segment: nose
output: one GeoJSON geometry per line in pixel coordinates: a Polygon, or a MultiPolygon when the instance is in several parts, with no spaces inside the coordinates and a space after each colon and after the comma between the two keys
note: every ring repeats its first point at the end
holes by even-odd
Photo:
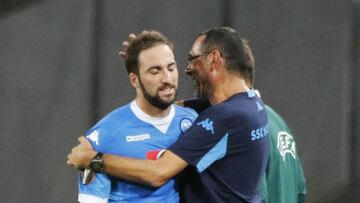
{"type": "Polygon", "coordinates": [[[185,69],[185,73],[190,76],[192,75],[192,68],[191,64],[188,64],[186,68],[185,69]]]}
{"type": "Polygon", "coordinates": [[[165,83],[169,83],[171,80],[171,72],[167,70],[166,69],[163,73],[162,78],[162,82],[165,83]]]}

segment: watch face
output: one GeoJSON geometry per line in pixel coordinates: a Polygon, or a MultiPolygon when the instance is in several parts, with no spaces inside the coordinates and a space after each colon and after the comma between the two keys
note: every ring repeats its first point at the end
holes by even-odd
{"type": "Polygon", "coordinates": [[[101,160],[94,160],[91,162],[91,166],[90,166],[93,171],[96,172],[100,172],[102,170],[103,164],[101,160]]]}

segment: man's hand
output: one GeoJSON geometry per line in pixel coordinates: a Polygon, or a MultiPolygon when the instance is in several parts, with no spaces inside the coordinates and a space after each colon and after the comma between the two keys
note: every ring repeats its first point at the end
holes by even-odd
{"type": "Polygon", "coordinates": [[[82,136],[78,138],[79,144],[73,148],[72,149],[70,155],[69,153],[67,157],[68,159],[67,164],[70,166],[72,166],[77,169],[84,169],[89,167],[91,160],[95,157],[96,153],[97,152],[93,150],[91,145],[87,139],[83,136],[82,136]]]}
{"type": "Polygon", "coordinates": [[[125,41],[123,41],[122,46],[123,46],[123,50],[118,53],[121,58],[125,60],[127,56],[126,55],[127,49],[129,48],[130,44],[136,37],[136,35],[132,33],[130,35],[129,33],[128,39],[125,41]]]}
{"type": "MultiPolygon", "coordinates": [[[[125,60],[127,57],[126,52],[127,54],[127,50],[129,47],[131,42],[136,39],[137,35],[133,33],[132,33],[128,35],[128,39],[122,42],[123,51],[119,51],[118,55],[123,59],[125,60]]],[[[140,33],[144,34],[148,32],[147,30],[144,30],[140,33]]]]}
{"type": "Polygon", "coordinates": [[[176,103],[174,104],[176,104],[180,106],[184,107],[184,100],[178,100],[174,102],[176,103]]]}

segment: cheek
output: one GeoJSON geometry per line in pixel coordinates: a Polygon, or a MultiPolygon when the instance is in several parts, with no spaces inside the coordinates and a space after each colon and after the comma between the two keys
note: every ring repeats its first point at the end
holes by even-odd
{"type": "Polygon", "coordinates": [[[161,79],[160,75],[159,74],[157,75],[151,75],[149,74],[146,78],[146,83],[149,85],[153,85],[159,83],[159,82],[161,79]]]}
{"type": "Polygon", "coordinates": [[[201,81],[207,80],[206,79],[205,74],[202,72],[197,72],[197,78],[201,81]]]}
{"type": "Polygon", "coordinates": [[[153,92],[158,88],[159,84],[159,79],[156,77],[146,77],[142,78],[142,83],[145,89],[149,92],[153,92]]]}
{"type": "Polygon", "coordinates": [[[175,74],[172,75],[172,79],[177,86],[178,83],[179,75],[177,71],[173,73],[175,74]]]}

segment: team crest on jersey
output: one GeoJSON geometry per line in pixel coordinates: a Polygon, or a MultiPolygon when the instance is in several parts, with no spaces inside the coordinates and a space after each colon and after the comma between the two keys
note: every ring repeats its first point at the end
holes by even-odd
{"type": "Polygon", "coordinates": [[[182,133],[185,133],[192,125],[192,123],[190,119],[186,118],[185,118],[181,120],[180,125],[180,126],[182,133]]]}
{"type": "Polygon", "coordinates": [[[282,131],[280,133],[279,131],[277,138],[277,147],[281,156],[282,156],[284,162],[287,154],[290,154],[295,160],[296,158],[296,149],[295,142],[293,138],[289,133],[282,131]]]}
{"type": "Polygon", "coordinates": [[[197,125],[199,125],[203,128],[208,131],[212,131],[211,132],[213,135],[214,133],[213,121],[212,121],[208,118],[204,120],[197,123],[197,125]]]}

